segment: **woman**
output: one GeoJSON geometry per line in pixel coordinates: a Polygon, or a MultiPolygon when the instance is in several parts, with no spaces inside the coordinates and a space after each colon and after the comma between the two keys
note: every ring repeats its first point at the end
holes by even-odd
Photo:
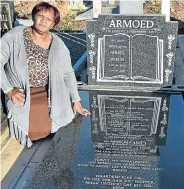
{"type": "Polygon", "coordinates": [[[34,23],[32,27],[15,27],[1,38],[1,56],[0,60],[1,66],[1,87],[6,95],[6,103],[8,114],[9,125],[10,131],[10,135],[18,140],[23,145],[30,147],[33,143],[31,141],[46,137],[50,132],[53,133],[57,131],[61,126],[64,126],[71,122],[77,112],[86,116],[89,114],[88,110],[83,108],[80,102],[80,98],[78,93],[76,79],[71,64],[71,60],[69,51],[61,39],[56,35],[48,31],[60,22],[60,18],[59,11],[53,6],[46,2],[41,2],[32,9],[32,18],[34,23]],[[70,105],[72,100],[73,106],[70,105]]]}

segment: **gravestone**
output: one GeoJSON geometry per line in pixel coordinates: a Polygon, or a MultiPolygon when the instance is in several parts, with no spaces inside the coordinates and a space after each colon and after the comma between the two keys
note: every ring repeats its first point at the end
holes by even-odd
{"type": "Polygon", "coordinates": [[[2,1],[0,2],[1,8],[1,15],[0,13],[1,21],[1,33],[3,34],[10,30],[11,29],[13,25],[14,15],[14,5],[13,1],[2,1]]]}
{"type": "Polygon", "coordinates": [[[120,1],[120,14],[138,14],[136,15],[140,14],[143,14],[143,4],[145,0],[122,0],[124,1],[120,1]]]}
{"type": "Polygon", "coordinates": [[[155,189],[159,188],[164,189],[183,188],[184,184],[183,177],[183,163],[184,151],[182,145],[183,138],[182,137],[184,120],[182,117],[177,123],[177,120],[184,112],[182,97],[180,95],[156,92],[124,91],[97,90],[95,91],[84,91],[80,94],[83,96],[84,103],[91,113],[91,117],[85,118],[81,124],[70,124],[65,127],[60,128],[54,137],[52,144],[32,180],[27,188],[43,188],[48,185],[52,188],[101,189],[121,189],[146,188],[155,189]]]}
{"type": "Polygon", "coordinates": [[[110,15],[99,15],[98,20],[89,21],[87,27],[88,34],[87,35],[88,61],[88,85],[105,87],[112,86],[119,86],[130,89],[147,88],[152,91],[172,84],[176,45],[178,22],[165,22],[165,17],[163,16],[150,15],[140,16],[110,15]]]}

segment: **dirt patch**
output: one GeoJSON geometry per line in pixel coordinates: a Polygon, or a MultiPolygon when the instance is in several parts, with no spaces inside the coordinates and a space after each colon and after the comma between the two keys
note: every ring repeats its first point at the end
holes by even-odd
{"type": "MultiPolygon", "coordinates": [[[[177,20],[179,20],[184,21],[184,1],[182,0],[173,0],[175,1],[171,1],[171,14],[170,12],[171,17],[177,20]]],[[[161,0],[157,0],[155,1],[146,1],[144,4],[144,14],[159,14],[161,11],[161,0]]]]}

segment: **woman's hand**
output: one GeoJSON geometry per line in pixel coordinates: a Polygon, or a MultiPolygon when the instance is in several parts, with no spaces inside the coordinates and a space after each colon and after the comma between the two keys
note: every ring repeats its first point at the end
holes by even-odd
{"type": "Polygon", "coordinates": [[[83,108],[80,102],[81,101],[75,102],[73,104],[73,111],[75,115],[77,112],[82,115],[85,116],[91,115],[90,114],[90,113],[87,109],[83,108]]]}
{"type": "Polygon", "coordinates": [[[12,100],[13,104],[23,104],[25,100],[25,96],[23,92],[23,90],[16,88],[14,88],[7,93],[8,97],[12,100]]]}

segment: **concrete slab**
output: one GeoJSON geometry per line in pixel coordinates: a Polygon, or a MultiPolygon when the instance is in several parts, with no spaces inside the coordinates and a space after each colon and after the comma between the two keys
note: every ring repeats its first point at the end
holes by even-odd
{"type": "Polygon", "coordinates": [[[5,149],[1,151],[1,180],[5,177],[11,168],[14,163],[21,153],[23,151],[24,147],[19,144],[15,139],[11,139],[7,144],[5,149]]]}
{"type": "Polygon", "coordinates": [[[0,128],[1,130],[0,140],[1,148],[1,152],[3,149],[6,145],[10,139],[9,132],[8,124],[6,118],[1,124],[0,128]]]}

